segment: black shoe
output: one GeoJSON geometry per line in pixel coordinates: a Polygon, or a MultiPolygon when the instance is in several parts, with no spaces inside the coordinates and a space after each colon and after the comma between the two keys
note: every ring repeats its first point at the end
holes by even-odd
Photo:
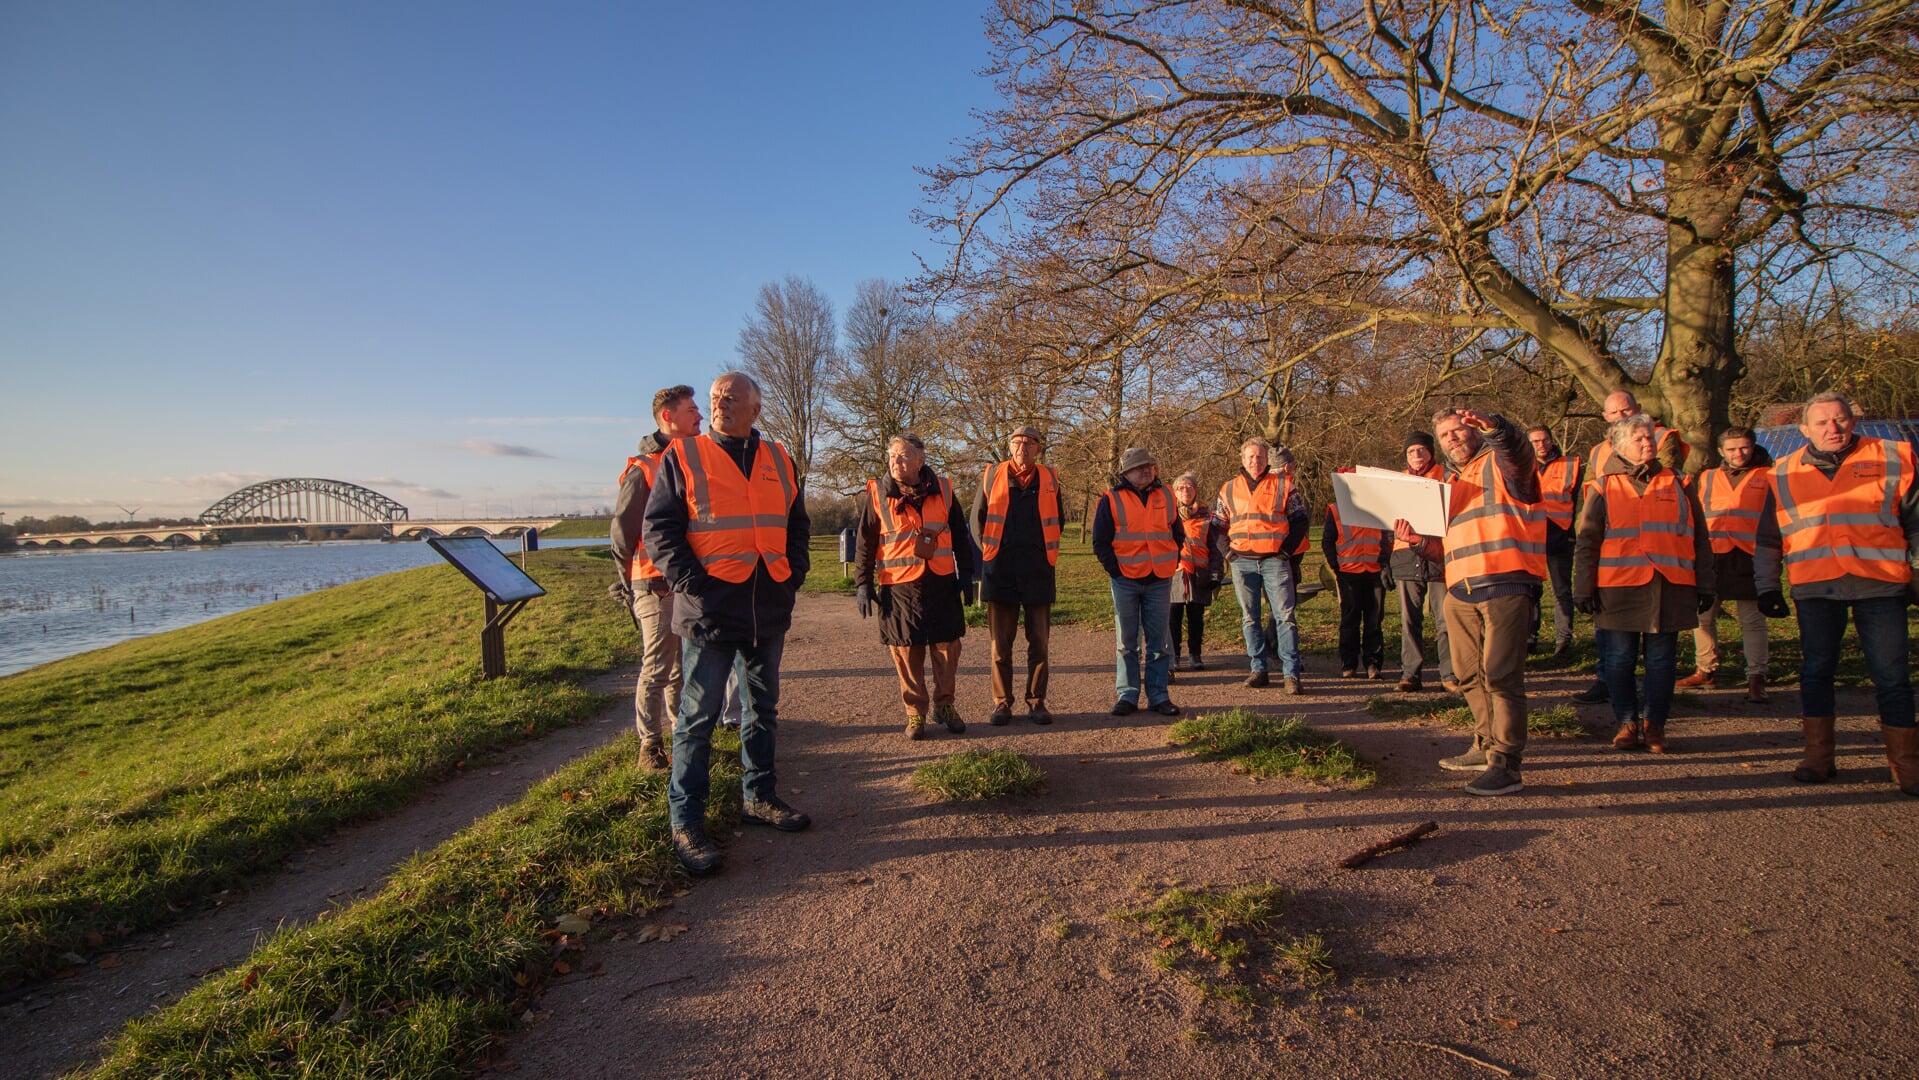
{"type": "Polygon", "coordinates": [[[1133,702],[1125,700],[1118,700],[1111,710],[1111,714],[1115,716],[1128,716],[1138,711],[1138,706],[1133,702]]]}
{"type": "Polygon", "coordinates": [[[1150,707],[1152,712],[1165,716],[1175,716],[1180,715],[1181,711],[1178,706],[1169,700],[1150,707]]]}
{"type": "Polygon", "coordinates": [[[1583,691],[1575,693],[1570,696],[1572,701],[1583,704],[1604,704],[1610,701],[1609,692],[1604,683],[1597,683],[1583,691]]]}
{"type": "Polygon", "coordinates": [[[1050,725],[1053,720],[1052,715],[1043,702],[1037,702],[1029,706],[1029,719],[1036,725],[1050,725]]]}
{"type": "Polygon", "coordinates": [[[1562,664],[1568,661],[1572,652],[1572,646],[1570,642],[1563,642],[1556,646],[1551,656],[1552,663],[1562,664]]]}
{"type": "Polygon", "coordinates": [[[1191,657],[1190,668],[1194,671],[1201,671],[1205,670],[1205,665],[1201,656],[1196,654],[1191,657]]]}
{"type": "Polygon", "coordinates": [[[781,831],[794,832],[803,830],[810,825],[810,817],[786,804],[775,795],[762,800],[747,799],[742,803],[742,822],[768,825],[781,831]]]}
{"type": "Polygon", "coordinates": [[[671,838],[675,853],[682,866],[691,874],[702,877],[718,867],[721,859],[721,852],[703,830],[703,828],[672,829],[671,838]]]}
{"type": "Polygon", "coordinates": [[[1243,685],[1250,688],[1259,688],[1271,686],[1271,682],[1268,673],[1262,670],[1254,672],[1244,681],[1243,685]]]}
{"type": "Polygon", "coordinates": [[[1012,708],[1009,702],[999,702],[989,717],[989,725],[994,726],[1006,726],[1012,718],[1012,708]]]}

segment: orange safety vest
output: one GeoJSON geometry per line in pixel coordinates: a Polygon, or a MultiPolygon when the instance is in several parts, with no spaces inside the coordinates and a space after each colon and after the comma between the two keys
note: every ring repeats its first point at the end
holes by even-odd
{"type": "Polygon", "coordinates": [[[1755,553],[1757,533],[1769,489],[1766,470],[1751,469],[1736,483],[1727,479],[1724,468],[1714,468],[1701,473],[1698,492],[1713,550],[1716,554],[1725,554],[1737,549],[1749,555],[1755,553]]]}
{"type": "MultiPolygon", "coordinates": [[[[660,452],[628,457],[617,484],[622,487],[628,475],[637,467],[642,471],[646,485],[650,489],[656,476],[660,461],[664,453],[664,448],[660,452]]],[[[657,569],[645,550],[643,542],[637,542],[632,558],[626,569],[626,580],[630,583],[635,581],[659,578],[663,576],[657,569]]]]}
{"type": "MultiPolygon", "coordinates": [[[[1402,470],[1406,474],[1444,482],[1445,474],[1444,463],[1436,456],[1434,461],[1424,471],[1417,471],[1410,469],[1402,470]]],[[[1395,551],[1412,546],[1401,542],[1389,533],[1388,540],[1390,549],[1395,551]]]]}
{"type": "MultiPolygon", "coordinates": [[[[982,515],[980,533],[982,561],[990,561],[996,558],[1001,545],[1009,505],[1013,464],[1008,461],[988,466],[981,478],[981,489],[987,493],[986,504],[982,515]]],[[[1062,522],[1056,470],[1044,464],[1037,464],[1040,485],[1038,507],[1048,565],[1057,565],[1062,522]]]]}
{"type": "Polygon", "coordinates": [[[882,585],[896,585],[916,580],[929,571],[938,576],[953,576],[957,573],[949,516],[953,501],[950,483],[941,477],[935,493],[927,496],[917,510],[904,500],[880,495],[880,480],[868,480],[867,488],[879,525],[878,547],[875,565],[877,582],[882,585]],[[924,560],[914,554],[915,541],[922,530],[932,532],[937,538],[934,553],[924,560]]]}
{"type": "Polygon", "coordinates": [[[1606,528],[1600,549],[1596,582],[1600,588],[1622,588],[1643,585],[1651,581],[1655,570],[1673,584],[1690,586],[1697,582],[1694,563],[1697,524],[1691,512],[1691,506],[1672,470],[1663,467],[1649,479],[1644,493],[1635,492],[1630,475],[1617,472],[1606,477],[1599,491],[1605,500],[1606,528]]]}
{"type": "MultiPolygon", "coordinates": [[[[1602,439],[1590,452],[1588,472],[1588,482],[1595,492],[1599,491],[1604,474],[1604,465],[1615,455],[1608,439],[1602,439]]],[[[1670,439],[1678,439],[1678,431],[1655,421],[1654,429],[1656,457],[1670,439]]],[[[1690,452],[1690,445],[1681,440],[1678,444],[1678,463],[1682,468],[1690,452]]]]}
{"type": "Polygon", "coordinates": [[[1163,485],[1153,487],[1149,496],[1143,499],[1129,487],[1105,492],[1101,497],[1108,500],[1114,526],[1113,553],[1124,576],[1130,578],[1169,578],[1179,563],[1180,545],[1167,491],[1163,485]],[[1123,492],[1128,498],[1118,497],[1123,492]]]}
{"type": "Polygon", "coordinates": [[[1459,583],[1493,575],[1524,572],[1542,580],[1547,576],[1546,552],[1546,516],[1536,506],[1519,501],[1509,491],[1491,450],[1486,450],[1457,471],[1451,483],[1448,527],[1444,540],[1445,577],[1448,589],[1459,583]]]}
{"type": "Polygon", "coordinates": [[[763,437],[758,441],[750,476],[741,473],[734,458],[707,434],[674,440],[686,489],[688,517],[687,541],[708,573],[724,582],[741,583],[749,579],[757,562],[764,561],[772,579],[783,582],[792,575],[786,552],[788,511],[798,491],[793,464],[783,445],[763,437]]]}
{"type": "Polygon", "coordinates": [[[1209,514],[1200,513],[1179,521],[1183,534],[1179,555],[1179,569],[1190,576],[1198,575],[1207,569],[1210,560],[1209,539],[1209,529],[1213,521],[1209,514]]]}
{"type": "Polygon", "coordinates": [[[1574,503],[1581,477],[1581,460],[1562,453],[1551,462],[1539,466],[1541,493],[1539,508],[1546,513],[1549,523],[1570,532],[1573,525],[1574,503]]]}
{"type": "Polygon", "coordinates": [[[1899,516],[1899,504],[1915,481],[1915,453],[1910,443],[1861,437],[1859,446],[1842,462],[1831,481],[1804,459],[1810,447],[1792,453],[1774,467],[1770,477],[1789,578],[1796,585],[1853,576],[1902,584],[1912,579],[1912,569],[1907,560],[1907,543],[1899,516]]]}
{"type": "Polygon", "coordinates": [[[1339,521],[1335,504],[1328,504],[1326,522],[1335,532],[1335,553],[1339,570],[1348,573],[1380,572],[1387,533],[1382,529],[1360,527],[1348,528],[1339,521]]]}
{"type": "Polygon", "coordinates": [[[1281,484],[1276,470],[1268,469],[1255,485],[1249,485],[1243,470],[1220,488],[1219,500],[1226,510],[1230,551],[1237,553],[1265,557],[1279,554],[1288,536],[1288,526],[1285,510],[1292,493],[1292,482],[1290,476],[1281,484]]]}

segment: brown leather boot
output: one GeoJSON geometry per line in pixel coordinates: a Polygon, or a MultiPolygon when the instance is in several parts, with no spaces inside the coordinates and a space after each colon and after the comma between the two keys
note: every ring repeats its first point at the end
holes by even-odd
{"type": "Polygon", "coordinates": [[[1767,677],[1764,673],[1749,675],[1746,697],[1747,702],[1755,704],[1764,704],[1769,703],[1769,696],[1766,690],[1767,677]]]}
{"type": "Polygon", "coordinates": [[[1882,725],[1881,730],[1894,783],[1904,795],[1919,797],[1919,728],[1894,727],[1882,725]]]}
{"type": "Polygon", "coordinates": [[[1644,725],[1644,735],[1643,739],[1645,747],[1650,753],[1659,754],[1664,754],[1668,752],[1668,748],[1665,738],[1665,724],[1648,722],[1644,725]]]}
{"type": "Polygon", "coordinates": [[[1642,745],[1639,724],[1634,722],[1625,722],[1620,725],[1618,730],[1612,741],[1613,748],[1617,750],[1628,750],[1636,748],[1642,745]]]}
{"type": "Polygon", "coordinates": [[[1836,777],[1835,756],[1835,717],[1802,717],[1802,730],[1805,746],[1801,764],[1791,776],[1799,783],[1820,783],[1836,777]]]}
{"type": "Polygon", "coordinates": [[[1714,671],[1697,670],[1691,675],[1677,680],[1675,686],[1682,688],[1690,688],[1709,687],[1713,685],[1715,676],[1714,671]]]}

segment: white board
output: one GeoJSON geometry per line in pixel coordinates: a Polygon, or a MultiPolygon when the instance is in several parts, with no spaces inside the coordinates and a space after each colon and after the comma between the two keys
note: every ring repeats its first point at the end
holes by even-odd
{"type": "Polygon", "coordinates": [[[1404,519],[1422,536],[1443,537],[1447,527],[1450,485],[1434,480],[1386,470],[1367,469],[1353,473],[1334,473],[1332,480],[1340,521],[1347,526],[1382,529],[1391,534],[1395,520],[1404,519]]]}

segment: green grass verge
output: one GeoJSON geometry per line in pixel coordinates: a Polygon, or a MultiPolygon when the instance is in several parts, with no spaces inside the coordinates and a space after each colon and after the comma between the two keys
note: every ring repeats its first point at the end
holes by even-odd
{"type": "MultiPolygon", "coordinates": [[[[378,895],[312,924],[276,935],[237,966],[212,977],[172,1006],[128,1025],[91,1076],[105,1078],[287,1076],[336,1077],[451,1077],[467,1075],[523,1011],[535,1006],[546,980],[577,965],[582,932],[551,929],[559,917],[640,914],[657,905],[665,884],[679,873],[668,838],[664,777],[637,766],[637,741],[630,735],[567,766],[523,797],[401,868],[378,895]]],[[[737,743],[716,732],[710,829],[723,836],[738,819],[737,743]]]]}
{"type": "Polygon", "coordinates": [[[0,679],[0,987],[62,968],[62,954],[109,951],[115,938],[165,923],[345,824],[400,806],[474,756],[585,718],[611,700],[586,689],[588,678],[638,659],[638,637],[622,610],[605,599],[606,562],[564,549],[534,553],[528,571],[548,589],[507,630],[508,677],[486,682],[478,678],[482,599],[450,565],[401,572],[296,597],[180,630],[69,658],[0,679]]]}
{"type": "Polygon", "coordinates": [[[982,800],[1030,793],[1037,790],[1044,781],[1044,775],[1038,768],[1013,751],[1001,749],[992,751],[966,750],[923,763],[914,770],[911,782],[923,791],[938,798],[956,801],[982,800]]]}
{"type": "Polygon", "coordinates": [[[1344,744],[1309,727],[1297,717],[1275,717],[1239,707],[1225,712],[1204,714],[1177,722],[1168,730],[1167,741],[1205,759],[1232,762],[1235,768],[1259,777],[1289,776],[1321,783],[1363,788],[1377,781],[1376,769],[1344,744]]]}
{"type": "Polygon", "coordinates": [[[540,536],[544,538],[561,539],[590,539],[610,540],[611,517],[592,517],[590,518],[571,518],[563,520],[553,527],[541,531],[540,536]]]}
{"type": "MultiPolygon", "coordinates": [[[[1435,722],[1451,728],[1470,731],[1476,726],[1469,707],[1456,695],[1420,701],[1376,696],[1367,701],[1367,710],[1375,716],[1394,719],[1409,719],[1422,723],[1435,722]]],[[[1570,704],[1558,703],[1543,709],[1528,709],[1527,734],[1563,738],[1587,737],[1589,733],[1570,704]]]]}
{"type": "Polygon", "coordinates": [[[1143,908],[1112,913],[1115,920],[1139,925],[1155,938],[1154,966],[1183,977],[1206,996],[1248,1013],[1260,1003],[1259,989],[1321,986],[1335,977],[1330,950],[1320,934],[1289,935],[1281,926],[1282,916],[1294,897],[1292,891],[1269,881],[1222,889],[1169,888],[1143,908]]]}

